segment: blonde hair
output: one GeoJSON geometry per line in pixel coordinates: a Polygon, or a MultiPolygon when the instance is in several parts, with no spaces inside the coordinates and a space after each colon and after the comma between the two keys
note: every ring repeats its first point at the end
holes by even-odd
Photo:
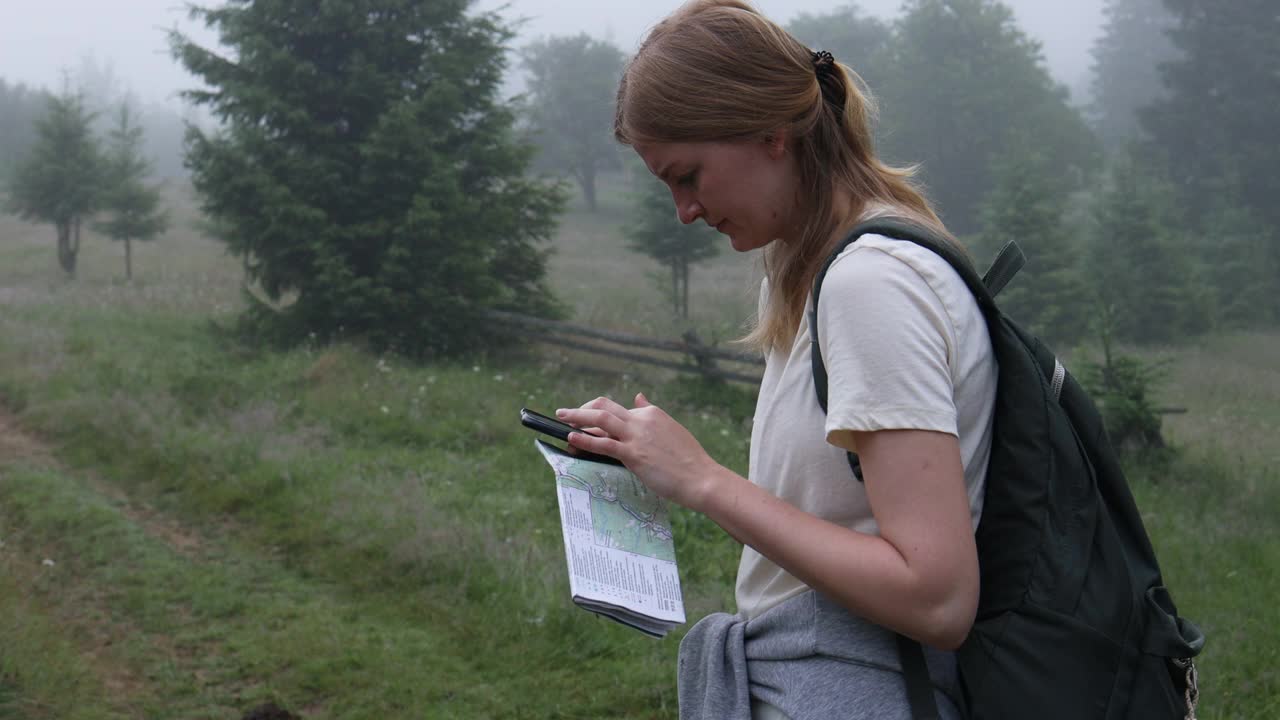
{"type": "Polygon", "coordinates": [[[794,339],[812,283],[821,263],[839,239],[838,231],[860,218],[870,203],[882,204],[954,241],[911,178],[915,168],[892,168],[874,154],[872,132],[875,106],[861,79],[848,66],[835,62],[820,80],[813,52],[743,0],[691,0],[653,28],[626,67],[618,90],[614,131],[619,143],[628,144],[750,140],[785,130],[799,172],[798,208],[807,219],[795,242],[773,242],[765,249],[764,266],[771,289],[766,307],[743,342],[761,349],[788,346],[794,339]],[[853,205],[839,217],[833,200],[841,190],[851,198],[853,205]]]}

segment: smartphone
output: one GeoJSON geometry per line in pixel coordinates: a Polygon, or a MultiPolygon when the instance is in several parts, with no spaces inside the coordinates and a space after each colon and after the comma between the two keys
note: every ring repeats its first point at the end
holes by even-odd
{"type": "MultiPolygon", "coordinates": [[[[521,424],[542,433],[566,442],[570,432],[581,432],[589,435],[593,434],[567,424],[555,419],[525,408],[520,410],[521,424]]],[[[574,455],[585,459],[617,465],[623,464],[616,459],[611,457],[588,452],[577,448],[572,448],[569,452],[574,455]]]]}
{"type": "Polygon", "coordinates": [[[525,426],[563,441],[567,441],[570,432],[586,432],[560,421],[523,407],[520,412],[521,422],[525,426]]]}

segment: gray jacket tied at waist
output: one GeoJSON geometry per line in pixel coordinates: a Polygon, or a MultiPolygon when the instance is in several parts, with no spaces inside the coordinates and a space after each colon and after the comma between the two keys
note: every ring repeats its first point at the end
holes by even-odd
{"type": "MultiPolygon", "coordinates": [[[[791,598],[753,619],[721,613],[706,616],[689,631],[680,645],[678,680],[680,720],[751,720],[751,697],[772,704],[793,720],[826,720],[864,718],[880,720],[911,720],[894,633],[861,619],[813,590],[791,598]]],[[[924,648],[941,716],[946,720],[962,718],[952,698],[959,698],[955,654],[924,648]]]]}

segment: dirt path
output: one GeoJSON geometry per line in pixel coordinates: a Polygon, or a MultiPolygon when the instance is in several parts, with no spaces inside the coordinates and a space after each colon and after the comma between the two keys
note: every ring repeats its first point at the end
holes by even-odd
{"type": "MultiPolygon", "coordinates": [[[[112,604],[114,590],[69,573],[58,577],[56,593],[51,594],[42,550],[24,542],[22,527],[8,527],[0,551],[0,571],[28,590],[23,601],[32,611],[52,619],[60,629],[59,635],[72,642],[83,663],[101,685],[104,703],[124,717],[141,717],[145,705],[155,706],[162,687],[147,679],[158,657],[171,674],[187,677],[191,688],[201,692],[209,689],[214,699],[203,707],[221,717],[241,717],[298,718],[270,704],[244,710],[238,700],[256,684],[250,677],[208,677],[207,656],[221,654],[216,639],[196,650],[189,639],[181,641],[162,633],[146,632],[112,604]],[[132,662],[128,654],[137,652],[139,638],[145,642],[148,663],[132,662]]],[[[14,414],[0,406],[0,485],[18,467],[46,469],[82,485],[86,494],[98,497],[154,542],[185,560],[188,567],[220,566],[231,551],[226,538],[235,533],[233,528],[219,526],[206,536],[162,510],[129,495],[122,487],[93,473],[65,467],[57,460],[55,448],[25,429],[14,414]]],[[[195,621],[190,607],[173,603],[164,609],[173,619],[175,632],[185,632],[195,621]]],[[[322,713],[322,703],[303,709],[304,714],[322,713]]]]}
{"type": "MultiPolygon", "coordinates": [[[[111,616],[107,608],[95,607],[95,593],[91,588],[71,587],[65,595],[52,602],[43,602],[44,598],[28,597],[56,618],[74,640],[82,658],[101,683],[114,708],[129,709],[133,699],[146,692],[147,682],[119,658],[115,657],[113,649],[134,631],[120,621],[108,620],[111,616]]],[[[56,468],[57,463],[49,446],[21,428],[16,418],[6,410],[0,407],[0,482],[4,481],[7,468],[17,465],[56,468]]],[[[44,569],[42,560],[22,545],[22,537],[8,537],[0,559],[0,566],[24,587],[36,587],[44,569]]]]}
{"type": "MultiPolygon", "coordinates": [[[[58,598],[33,595],[28,598],[60,624],[75,644],[81,657],[100,682],[110,705],[128,715],[136,709],[138,700],[154,693],[143,675],[117,652],[125,640],[138,634],[138,629],[110,607],[101,591],[90,583],[72,583],[61,584],[58,598]]],[[[120,489],[98,478],[69,472],[59,464],[52,448],[38,437],[25,431],[12,413],[0,406],[0,482],[4,481],[7,468],[18,466],[45,468],[77,476],[94,492],[105,498],[126,517],[150,537],[159,541],[180,555],[191,557],[206,545],[200,537],[147,505],[134,502],[120,489]]],[[[25,587],[38,587],[40,574],[46,569],[41,558],[24,547],[20,533],[15,537],[8,537],[0,559],[0,566],[25,587]]],[[[179,654],[162,638],[151,636],[154,651],[177,658],[179,654]]]]}
{"type": "Polygon", "coordinates": [[[20,429],[14,416],[0,407],[0,465],[5,465],[15,461],[34,462],[41,465],[52,461],[52,455],[46,445],[20,429]]]}
{"type": "MultiPolygon", "coordinates": [[[[134,502],[119,488],[96,477],[88,477],[85,481],[94,491],[110,500],[127,518],[139,526],[149,536],[162,542],[178,554],[191,557],[205,544],[198,535],[183,527],[179,522],[160,513],[148,504],[134,502]]],[[[53,451],[45,442],[23,430],[13,414],[0,407],[0,468],[7,464],[18,463],[43,467],[58,467],[53,451]]]]}

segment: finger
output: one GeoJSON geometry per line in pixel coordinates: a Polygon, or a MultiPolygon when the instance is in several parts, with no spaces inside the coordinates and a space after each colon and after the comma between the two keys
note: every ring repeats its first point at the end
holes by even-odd
{"type": "Polygon", "coordinates": [[[619,454],[623,449],[623,445],[617,440],[606,437],[598,437],[579,432],[569,433],[568,440],[571,450],[576,448],[591,453],[623,459],[619,454]]]}
{"type": "Polygon", "coordinates": [[[619,417],[608,410],[594,409],[583,409],[561,409],[556,412],[557,417],[563,421],[581,428],[588,427],[594,427],[604,431],[604,433],[615,438],[624,439],[627,416],[619,417]]]}
{"type": "Polygon", "coordinates": [[[627,408],[607,397],[602,396],[591,401],[582,406],[583,409],[594,409],[607,411],[621,418],[625,418],[627,414],[627,408]]]}
{"type": "Polygon", "coordinates": [[[643,394],[644,393],[637,393],[635,397],[635,405],[637,408],[644,407],[649,407],[651,404],[643,394]]]}

